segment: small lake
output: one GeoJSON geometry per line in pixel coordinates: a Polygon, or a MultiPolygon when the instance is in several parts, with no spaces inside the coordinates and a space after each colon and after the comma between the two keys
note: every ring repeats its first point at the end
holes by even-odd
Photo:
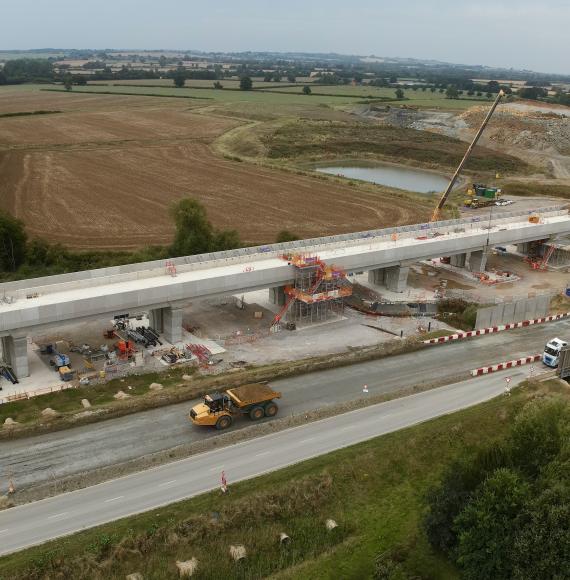
{"type": "Polygon", "coordinates": [[[341,176],[352,179],[357,179],[388,186],[425,194],[435,192],[440,193],[444,191],[450,181],[443,176],[423,170],[400,166],[386,165],[377,165],[365,167],[351,166],[334,166],[315,168],[316,171],[329,174],[341,176]]]}

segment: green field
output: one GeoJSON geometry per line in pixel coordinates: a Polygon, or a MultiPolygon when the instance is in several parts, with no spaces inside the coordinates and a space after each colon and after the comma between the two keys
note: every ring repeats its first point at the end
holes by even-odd
{"type": "Polygon", "coordinates": [[[161,579],[176,577],[175,561],[196,557],[200,564],[199,578],[260,578],[275,574],[279,578],[333,578],[354,579],[369,578],[373,575],[376,557],[387,554],[401,565],[406,577],[458,579],[458,572],[430,547],[420,524],[425,506],[425,494],[452,459],[465,450],[501,439],[524,404],[531,398],[568,397],[567,391],[557,380],[545,383],[533,383],[514,390],[511,398],[499,397],[487,403],[305,462],[249,481],[230,485],[230,494],[226,497],[214,492],[90,530],[0,559],[0,577],[6,580],[57,578],[123,579],[127,574],[139,571],[147,578],[161,579]],[[249,557],[237,568],[228,555],[229,545],[237,543],[246,545],[249,557]],[[278,535],[285,531],[293,540],[288,548],[279,547],[278,535]],[[340,526],[332,533],[325,531],[324,521],[332,517],[340,526]]]}

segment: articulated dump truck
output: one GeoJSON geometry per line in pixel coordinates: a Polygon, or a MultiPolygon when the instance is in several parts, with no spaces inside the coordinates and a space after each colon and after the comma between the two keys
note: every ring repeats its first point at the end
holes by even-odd
{"type": "Polygon", "coordinates": [[[281,393],[273,390],[266,384],[255,383],[233,388],[220,393],[214,393],[206,395],[203,402],[192,408],[189,417],[193,424],[203,426],[213,426],[220,430],[230,427],[235,419],[241,415],[248,415],[251,420],[259,420],[265,417],[274,417],[278,411],[278,407],[274,400],[281,398],[281,393]]]}

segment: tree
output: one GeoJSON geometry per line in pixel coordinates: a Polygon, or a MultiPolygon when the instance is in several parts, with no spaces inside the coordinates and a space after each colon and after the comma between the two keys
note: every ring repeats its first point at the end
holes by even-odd
{"type": "Polygon", "coordinates": [[[218,89],[219,90],[223,89],[223,85],[218,81],[215,81],[213,85],[214,89],[218,89]]]}
{"type": "Polygon", "coordinates": [[[310,95],[312,91],[310,86],[306,85],[304,85],[302,90],[303,94],[308,95],[310,95]]]}
{"type": "Polygon", "coordinates": [[[252,80],[249,76],[245,76],[240,78],[240,90],[247,91],[252,90],[253,84],[252,80]]]}
{"type": "Polygon", "coordinates": [[[23,262],[25,258],[27,237],[25,231],[23,222],[13,217],[7,213],[0,212],[0,271],[16,271],[23,262]]]}
{"type": "Polygon", "coordinates": [[[203,205],[197,200],[190,198],[183,198],[172,207],[171,211],[171,215],[174,221],[176,230],[174,241],[171,247],[172,253],[177,256],[184,255],[191,255],[209,252],[213,250],[214,232],[213,227],[207,218],[207,214],[203,205]]]}
{"type": "Polygon", "coordinates": [[[177,71],[173,77],[173,81],[176,88],[181,88],[185,86],[186,78],[186,77],[183,71],[177,71]]]}
{"type": "Polygon", "coordinates": [[[300,238],[295,234],[290,231],[285,229],[286,230],[281,230],[277,235],[276,239],[276,243],[282,243],[299,240],[300,238]]]}
{"type": "Polygon", "coordinates": [[[264,76],[264,82],[271,82],[273,77],[272,74],[273,73],[266,73],[264,76]]]}
{"type": "Polygon", "coordinates": [[[468,580],[479,580],[483,578],[491,578],[499,580],[508,580],[513,577],[512,548],[517,530],[516,519],[529,497],[529,487],[515,471],[505,468],[498,470],[485,481],[474,498],[454,521],[459,542],[456,552],[457,561],[463,572],[463,577],[468,580]]]}
{"type": "Polygon", "coordinates": [[[399,100],[403,99],[405,95],[403,90],[400,88],[398,88],[395,92],[396,98],[399,100]]]}
{"type": "Polygon", "coordinates": [[[433,93],[436,91],[436,87],[432,86],[431,88],[430,86],[430,92],[433,93]]]}
{"type": "Polygon", "coordinates": [[[71,74],[70,75],[69,73],[65,75],[63,82],[64,86],[67,91],[71,91],[72,90],[73,82],[71,74]]]}
{"type": "Polygon", "coordinates": [[[7,84],[7,78],[3,71],[1,69],[0,72],[0,85],[4,85],[7,84]]]}
{"type": "Polygon", "coordinates": [[[398,82],[398,80],[396,76],[391,76],[389,79],[389,83],[392,84],[394,84],[398,82]]]}
{"type": "Polygon", "coordinates": [[[170,252],[177,256],[198,254],[221,250],[233,249],[241,245],[238,234],[235,230],[216,230],[208,220],[205,208],[199,201],[191,198],[183,198],[171,207],[171,215],[174,221],[176,230],[173,243],[170,248],[170,252]]]}
{"type": "Polygon", "coordinates": [[[459,97],[459,95],[458,91],[456,87],[452,85],[450,85],[446,90],[446,98],[451,99],[455,99],[459,97]]]}
{"type": "Polygon", "coordinates": [[[282,76],[280,72],[279,71],[275,71],[273,74],[273,81],[275,82],[279,82],[282,80],[282,76]]]}
{"type": "Polygon", "coordinates": [[[296,82],[296,77],[295,75],[290,73],[289,75],[288,73],[287,79],[289,82],[294,83],[296,82]]]}

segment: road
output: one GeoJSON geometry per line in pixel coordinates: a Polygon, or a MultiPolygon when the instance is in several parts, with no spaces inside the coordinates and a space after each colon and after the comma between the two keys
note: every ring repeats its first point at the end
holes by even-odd
{"type": "MultiPolygon", "coordinates": [[[[221,471],[225,471],[229,484],[253,477],[434,418],[487,400],[502,393],[504,389],[504,376],[498,374],[484,376],[383,403],[209,452],[97,485],[0,512],[0,555],[16,551],[48,540],[207,492],[219,486],[221,471]]],[[[526,371],[520,368],[512,371],[513,385],[526,377],[526,371]]]]}
{"type": "MultiPolygon", "coordinates": [[[[393,393],[407,387],[448,379],[452,381],[475,367],[520,357],[541,351],[547,340],[553,336],[570,336],[570,321],[563,320],[552,323],[483,336],[469,341],[460,341],[430,348],[417,352],[272,382],[272,386],[284,394],[280,404],[280,416],[296,414],[363,397],[362,386],[367,383],[371,394],[393,393]]],[[[218,431],[191,426],[186,416],[193,403],[187,402],[71,429],[20,440],[1,442],[0,447],[0,464],[4,473],[11,473],[19,489],[35,484],[137,458],[159,451],[217,436],[218,431]]],[[[238,429],[251,425],[246,419],[237,422],[233,428],[238,429]]],[[[7,481],[1,481],[2,491],[6,491],[7,481]]]]}

